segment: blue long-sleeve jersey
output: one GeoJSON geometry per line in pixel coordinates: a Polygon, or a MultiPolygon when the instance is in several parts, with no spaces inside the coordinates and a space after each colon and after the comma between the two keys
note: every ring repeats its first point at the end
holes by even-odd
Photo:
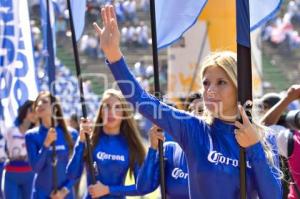
{"type": "MultiPolygon", "coordinates": [[[[26,132],[25,138],[27,151],[30,165],[31,165],[33,170],[36,174],[35,175],[33,189],[33,198],[48,198],[53,190],[52,173],[52,147],[46,148],[44,145],[44,141],[46,138],[49,129],[42,125],[26,132]]],[[[59,125],[55,127],[57,135],[57,140],[55,141],[57,158],[57,164],[56,168],[57,176],[57,181],[58,189],[65,187],[70,191],[66,198],[74,198],[72,188],[75,182],[76,181],[67,178],[66,171],[66,167],[70,156],[69,153],[69,147],[65,138],[64,137],[63,129],[59,125]]],[[[76,130],[70,128],[69,131],[74,141],[77,139],[78,133],[76,130]]]]}
{"type": "MultiPolygon", "coordinates": [[[[107,199],[121,199],[128,195],[134,196],[135,195],[140,195],[137,191],[135,184],[126,186],[124,185],[127,173],[129,169],[129,147],[127,141],[121,133],[117,135],[110,135],[103,133],[99,139],[100,139],[95,147],[92,152],[92,157],[97,166],[97,171],[96,180],[99,181],[105,185],[109,186],[110,194],[100,198],[107,199]]],[[[76,143],[74,152],[70,161],[67,168],[67,174],[70,178],[75,179],[79,178],[82,173],[84,165],[84,161],[83,157],[84,153],[85,143],[79,141],[79,138],[76,143]]],[[[89,171],[87,168],[88,178],[88,184],[91,185],[91,176],[89,171]]],[[[137,163],[134,170],[135,179],[139,169],[137,163]]],[[[85,198],[91,198],[87,193],[85,198]]]]}
{"type": "MultiPolygon", "coordinates": [[[[212,125],[209,125],[197,117],[183,111],[178,110],[163,103],[143,90],[136,80],[130,72],[123,58],[114,63],[108,63],[110,69],[126,99],[134,105],[141,114],[163,129],[171,134],[175,141],[179,143],[187,158],[188,165],[190,197],[194,199],[238,199],[240,192],[239,176],[240,174],[238,164],[240,147],[235,138],[234,131],[235,127],[216,118],[212,125]]],[[[278,170],[271,166],[266,158],[262,144],[260,142],[246,149],[247,168],[246,172],[247,186],[247,198],[253,199],[258,196],[262,199],[277,199],[281,198],[281,187],[278,170]]],[[[270,139],[272,148],[274,155],[274,163],[278,168],[278,154],[274,139],[270,139]]]]}
{"type": "MultiPolygon", "coordinates": [[[[186,158],[184,153],[180,146],[175,142],[164,142],[164,156],[166,160],[165,165],[166,195],[168,199],[189,199],[188,186],[188,172],[186,158]]],[[[139,172],[137,180],[137,190],[144,192],[151,192],[155,190],[160,184],[159,161],[157,150],[152,149],[154,148],[149,148],[147,156],[139,172]]]]}

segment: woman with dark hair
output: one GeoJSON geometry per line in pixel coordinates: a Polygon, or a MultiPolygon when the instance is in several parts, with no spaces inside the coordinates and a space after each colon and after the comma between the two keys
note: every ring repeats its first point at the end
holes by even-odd
{"type": "Polygon", "coordinates": [[[124,185],[127,172],[136,178],[140,166],[144,160],[145,153],[139,134],[137,127],[133,118],[133,111],[119,91],[111,89],[104,92],[101,104],[97,116],[94,126],[89,120],[82,120],[80,126],[80,135],[75,147],[74,153],[67,168],[67,172],[70,178],[77,179],[81,176],[84,167],[85,133],[91,135],[92,157],[96,164],[96,167],[98,172],[96,178],[97,182],[95,185],[91,185],[91,177],[89,169],[88,172],[88,186],[89,195],[86,194],[86,198],[93,198],[97,197],[113,199],[111,198],[116,198],[121,199],[128,195],[139,195],[137,190],[135,184],[126,186],[124,185]]]}
{"type": "Polygon", "coordinates": [[[18,111],[18,115],[15,121],[15,126],[7,130],[7,131],[4,135],[6,142],[6,146],[8,154],[8,160],[5,164],[2,179],[3,177],[3,182],[2,191],[5,198],[20,198],[29,199],[31,195],[32,185],[34,174],[30,165],[29,165],[25,143],[25,132],[29,129],[33,128],[37,121],[35,114],[32,109],[33,107],[33,101],[27,100],[23,105],[19,107],[18,111]]]}
{"type": "Polygon", "coordinates": [[[50,198],[48,197],[57,198],[74,198],[72,188],[75,182],[75,181],[68,179],[65,172],[68,161],[73,149],[73,144],[77,137],[77,132],[73,129],[68,129],[63,117],[62,109],[55,97],[54,97],[48,92],[40,92],[34,103],[33,107],[40,122],[39,126],[28,131],[25,137],[29,160],[35,174],[32,193],[33,198],[50,198]],[[54,193],[53,181],[52,159],[53,149],[51,145],[54,141],[56,148],[57,161],[56,165],[57,179],[57,186],[58,190],[54,193]],[[55,129],[52,126],[52,116],[53,117],[55,129]]]}

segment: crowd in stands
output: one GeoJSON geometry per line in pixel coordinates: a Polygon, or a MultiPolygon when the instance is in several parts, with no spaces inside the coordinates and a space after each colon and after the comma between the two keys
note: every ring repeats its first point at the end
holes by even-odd
{"type": "Polygon", "coordinates": [[[300,47],[300,38],[299,34],[300,20],[300,1],[298,0],[291,0],[293,1],[289,1],[286,7],[286,11],[282,15],[278,15],[275,19],[269,22],[265,27],[262,32],[262,40],[270,42],[274,47],[278,46],[283,46],[287,47],[282,49],[289,51],[287,52],[289,52],[300,47]]]}

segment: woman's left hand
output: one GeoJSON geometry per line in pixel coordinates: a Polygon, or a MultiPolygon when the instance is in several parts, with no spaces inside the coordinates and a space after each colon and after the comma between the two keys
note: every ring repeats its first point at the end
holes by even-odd
{"type": "Polygon", "coordinates": [[[67,193],[62,189],[63,190],[58,190],[54,193],[53,191],[51,194],[51,199],[64,199],[66,197],[67,193]]]}
{"type": "Polygon", "coordinates": [[[235,125],[237,128],[235,131],[235,137],[240,146],[246,148],[251,146],[259,142],[260,141],[260,137],[259,133],[255,127],[249,120],[248,116],[247,116],[245,111],[241,105],[239,105],[238,108],[242,118],[243,124],[238,121],[235,121],[235,125]]]}
{"type": "Polygon", "coordinates": [[[96,198],[99,197],[109,194],[109,187],[105,185],[98,181],[97,182],[95,185],[90,185],[88,188],[89,194],[90,194],[92,198],[96,198]]]}

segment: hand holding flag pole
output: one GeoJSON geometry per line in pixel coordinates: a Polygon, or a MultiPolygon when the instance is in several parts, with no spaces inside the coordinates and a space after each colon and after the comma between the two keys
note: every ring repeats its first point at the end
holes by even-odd
{"type": "MultiPolygon", "coordinates": [[[[49,88],[50,94],[52,91],[52,95],[55,96],[55,69],[54,54],[53,43],[52,30],[50,16],[50,0],[47,0],[47,6],[46,4],[47,10],[47,28],[48,30],[46,34],[47,34],[47,41],[48,43],[47,48],[48,54],[47,61],[47,65],[49,80],[49,88]]],[[[51,143],[52,147],[52,174],[53,190],[53,194],[54,194],[58,191],[57,162],[57,158],[55,141],[51,143]]],[[[51,123],[51,127],[55,129],[55,122],[54,120],[55,114],[52,113],[51,123]]],[[[50,95],[51,104],[52,106],[54,102],[55,103],[53,98],[50,95]]]]}
{"type": "MultiPolygon", "coordinates": [[[[87,112],[84,95],[83,88],[83,84],[81,76],[81,72],[79,58],[78,50],[76,41],[75,28],[74,29],[73,15],[71,5],[71,0],[67,0],[68,9],[69,13],[70,24],[72,35],[72,41],[74,56],[75,59],[76,73],[78,79],[79,85],[80,99],[82,110],[82,112],[83,118],[87,118],[87,112]]],[[[91,149],[90,138],[88,134],[85,134],[86,138],[87,156],[87,160],[88,168],[90,172],[92,181],[92,184],[96,184],[96,179],[95,170],[93,164],[92,152],[91,149]]],[[[80,9],[84,9],[86,8],[82,8],[80,9]]]]}
{"type": "MultiPolygon", "coordinates": [[[[161,99],[161,93],[159,79],[159,72],[158,57],[158,53],[157,51],[158,47],[157,43],[156,24],[155,4],[155,0],[150,0],[150,7],[151,23],[152,43],[153,60],[154,74],[154,78],[155,96],[159,99],[161,99]]],[[[165,166],[163,148],[163,141],[159,140],[158,144],[159,158],[160,177],[160,181],[161,195],[162,199],[166,199],[166,192],[165,173],[165,166]]]]}
{"type": "MultiPolygon", "coordinates": [[[[237,68],[238,90],[238,101],[243,105],[247,101],[252,99],[252,81],[251,58],[251,52],[250,29],[250,21],[249,0],[236,0],[236,21],[237,43],[237,68]]],[[[246,180],[246,159],[245,148],[240,147],[240,157],[239,161],[240,171],[240,199],[247,199],[246,180]]],[[[251,115],[249,110],[247,116],[251,119],[251,115]]]]}

